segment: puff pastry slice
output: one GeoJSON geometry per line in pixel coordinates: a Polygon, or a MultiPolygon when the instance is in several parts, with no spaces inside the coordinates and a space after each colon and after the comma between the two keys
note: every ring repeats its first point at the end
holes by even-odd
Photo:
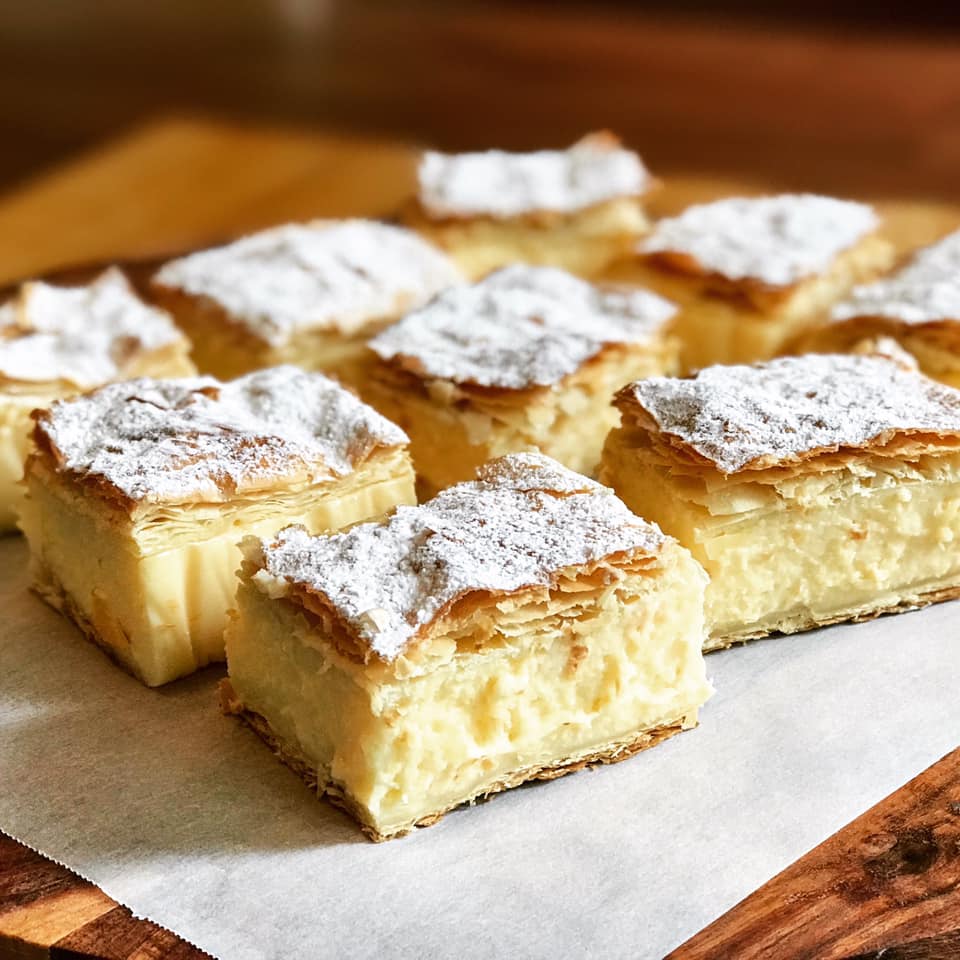
{"type": "Polygon", "coordinates": [[[711,694],[701,654],[704,574],[688,552],[654,526],[632,515],[612,492],[540,455],[510,455],[481,468],[476,480],[451,487],[418,508],[401,507],[385,522],[359,525],[342,534],[312,538],[300,527],[287,528],[273,538],[245,540],[237,616],[227,631],[228,678],[222,691],[226,710],[241,714],[262,738],[318,792],[349,811],[373,840],[387,839],[435,822],[448,810],[532,779],[551,779],[589,764],[617,762],[695,723],[698,709],[711,694]]]}
{"type": "Polygon", "coordinates": [[[879,219],[870,206],[821,196],[787,194],[753,198],[731,198],[690,207],[677,216],[659,221],[637,247],[638,261],[629,268],[629,277],[675,301],[680,308],[674,326],[682,344],[681,359],[685,371],[717,363],[739,363],[765,360],[782,353],[789,342],[818,323],[821,313],[858,283],[873,279],[892,265],[894,247],[878,233],[879,219]]]}
{"type": "Polygon", "coordinates": [[[269,535],[292,521],[325,531],[382,514],[396,504],[414,502],[413,477],[403,432],[325,376],[279,366],[224,384],[210,378],[160,380],[143,379],[112,385],[36,413],[33,451],[25,466],[28,492],[21,523],[30,545],[33,589],[150,687],[165,683],[223,657],[223,629],[235,592],[240,540],[246,534],[269,535]]]}
{"type": "Polygon", "coordinates": [[[197,253],[167,263],[152,279],[155,295],[193,340],[193,355],[199,370],[225,379],[271,365],[292,363],[307,369],[324,371],[350,383],[355,361],[362,355],[367,338],[405,312],[421,304],[442,289],[463,279],[451,260],[411,231],[369,220],[344,220],[289,224],[260,232],[222,247],[197,253]]]}
{"type": "Polygon", "coordinates": [[[634,243],[649,227],[641,198],[654,183],[637,154],[622,147],[616,137],[607,132],[590,134],[566,150],[543,150],[530,153],[509,153],[499,150],[451,155],[429,152],[422,157],[418,172],[419,193],[406,212],[406,222],[454,257],[469,277],[476,279],[497,268],[516,262],[557,266],[585,276],[593,275],[612,261],[629,254],[634,243]]]}
{"type": "Polygon", "coordinates": [[[855,287],[850,295],[833,307],[826,322],[800,340],[793,348],[798,352],[862,352],[892,339],[912,357],[925,374],[952,386],[960,388],[960,230],[936,243],[919,251],[892,277],[855,287]]]}
{"type": "Polygon", "coordinates": [[[653,519],[692,551],[711,577],[705,600],[709,649],[776,632],[794,632],[826,624],[917,607],[960,594],[960,393],[881,356],[811,355],[747,367],[710,367],[691,379],[656,378],[626,386],[616,397],[623,423],[607,439],[600,475],[633,509],[653,519]]]}
{"type": "Polygon", "coordinates": [[[196,372],[189,358],[190,344],[166,313],[145,304],[137,297],[120,271],[110,268],[87,286],[61,287],[39,282],[24,283],[12,300],[0,306],[0,533],[13,531],[23,494],[21,480],[32,426],[30,411],[49,405],[52,401],[114,381],[140,376],[184,376],[196,372]]]}
{"type": "Polygon", "coordinates": [[[471,478],[478,465],[509,452],[538,450],[581,472],[591,473],[597,465],[603,439],[617,417],[609,402],[614,391],[634,378],[674,371],[677,347],[665,328],[675,308],[657,295],[631,288],[598,287],[556,268],[515,265],[496,272],[474,285],[453,288],[371,340],[373,358],[359,388],[367,400],[408,432],[422,495],[429,495],[451,483],[471,478]]]}

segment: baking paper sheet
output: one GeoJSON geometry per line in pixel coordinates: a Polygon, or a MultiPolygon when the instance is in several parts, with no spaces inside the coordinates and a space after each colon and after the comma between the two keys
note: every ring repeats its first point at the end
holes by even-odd
{"type": "Polygon", "coordinates": [[[401,840],[377,845],[365,841],[347,818],[316,799],[248,730],[216,709],[217,669],[153,692],[131,680],[26,590],[24,543],[7,537],[0,549],[0,828],[99,884],[109,895],[224,960],[291,958],[662,957],[799,856],[957,745],[960,740],[958,605],[953,603],[869,623],[760,642],[708,657],[717,693],[702,713],[702,726],[621,764],[510,792],[401,840]]]}

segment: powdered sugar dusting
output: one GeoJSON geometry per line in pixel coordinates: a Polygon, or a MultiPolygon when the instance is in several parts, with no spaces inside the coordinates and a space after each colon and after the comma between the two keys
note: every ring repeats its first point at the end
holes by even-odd
{"type": "Polygon", "coordinates": [[[831,321],[838,322],[861,317],[884,317],[909,325],[948,321],[960,321],[960,230],[937,243],[918,252],[911,262],[891,278],[855,287],[848,299],[835,306],[831,312],[831,321]]]}
{"type": "Polygon", "coordinates": [[[597,287],[556,268],[514,265],[496,272],[472,286],[453,287],[374,338],[369,345],[383,360],[399,359],[423,376],[501,388],[518,389],[556,384],[609,344],[648,342],[675,312],[673,304],[650,292],[633,288],[597,287]]]}
{"type": "Polygon", "coordinates": [[[878,227],[879,220],[872,208],[863,204],[810,194],[785,194],[758,198],[733,198],[689,207],[678,216],[658,222],[651,233],[641,241],[638,249],[642,254],[671,253],[692,257],[702,270],[734,280],[752,279],[773,286],[787,286],[829,270],[836,257],[878,227]]]}
{"type": "Polygon", "coordinates": [[[438,291],[463,279],[451,260],[410,230],[372,221],[348,220],[286,225],[254,234],[228,245],[167,263],[154,278],[156,284],[212,300],[252,333],[273,346],[284,345],[297,331],[327,329],[347,334],[357,333],[374,321],[390,319],[422,303],[438,291]]]}
{"type": "Polygon", "coordinates": [[[749,366],[717,366],[706,368],[690,379],[653,378],[631,384],[621,393],[621,402],[634,400],[653,418],[661,432],[673,435],[715,464],[721,472],[729,474],[755,466],[794,462],[821,451],[863,447],[884,436],[901,432],[960,433],[960,392],[918,374],[883,356],[809,355],[749,366]]]}
{"type": "Polygon", "coordinates": [[[262,541],[263,567],[268,576],[299,584],[325,596],[339,615],[376,655],[393,661],[420,630],[458,598],[481,591],[508,592],[535,585],[550,586],[559,571],[622,552],[655,554],[666,540],[657,527],[634,516],[611,491],[540,455],[527,454],[507,456],[484,467],[476,481],[454,485],[419,507],[400,506],[386,522],[360,524],[341,534],[313,538],[301,527],[288,527],[270,541],[262,541]]]}
{"type": "Polygon", "coordinates": [[[479,216],[507,218],[538,211],[571,212],[617,197],[640,195],[648,188],[650,177],[637,154],[619,147],[618,141],[610,135],[595,134],[587,136],[567,150],[546,150],[529,153],[509,153],[498,150],[450,155],[429,151],[422,157],[418,172],[420,205],[431,215],[437,218],[479,216]]]}
{"type": "Polygon", "coordinates": [[[67,383],[81,389],[88,389],[122,377],[132,362],[150,351],[161,349],[184,339],[167,314],[144,303],[137,297],[120,271],[110,268],[87,286],[59,287],[37,282],[24,284],[17,297],[0,308],[0,376],[23,383],[67,383]]]}
{"type": "Polygon", "coordinates": [[[288,365],[260,370],[225,384],[208,377],[161,380],[146,378],[110,385],[88,395],[54,404],[39,424],[62,458],[61,469],[103,479],[133,501],[170,502],[197,499],[217,503],[258,485],[292,476],[318,481],[348,474],[375,448],[403,445],[408,440],[401,430],[330,379],[288,365]]]}

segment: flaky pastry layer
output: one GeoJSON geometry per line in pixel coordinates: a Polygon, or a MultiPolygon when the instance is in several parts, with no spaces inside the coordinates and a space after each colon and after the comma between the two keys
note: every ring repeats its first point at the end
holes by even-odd
{"type": "Polygon", "coordinates": [[[403,449],[408,441],[404,433],[330,378],[290,365],[263,369],[226,383],[207,377],[179,379],[143,379],[110,385],[35,413],[29,471],[35,462],[38,470],[63,474],[95,496],[132,515],[162,504],[167,506],[223,503],[264,499],[275,492],[322,484],[349,476],[383,451],[403,449]]]}
{"type": "Polygon", "coordinates": [[[741,475],[753,480],[829,470],[838,460],[869,455],[899,458],[956,450],[960,445],[960,393],[919,374],[915,368],[900,357],[876,351],[869,353],[785,357],[749,366],[714,365],[689,378],[651,378],[626,385],[614,397],[625,427],[634,431],[637,446],[679,469],[714,471],[725,477],[741,475]]]}

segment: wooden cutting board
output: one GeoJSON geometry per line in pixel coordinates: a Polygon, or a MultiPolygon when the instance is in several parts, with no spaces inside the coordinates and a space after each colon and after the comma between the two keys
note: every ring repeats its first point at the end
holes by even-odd
{"type": "MultiPolygon", "coordinates": [[[[411,189],[416,150],[409,146],[310,133],[171,119],[152,123],[0,199],[0,287],[18,280],[107,262],[149,260],[195,248],[286,220],[325,216],[392,216],[411,189]]],[[[813,960],[940,960],[960,958],[960,748],[773,879],[671,955],[671,960],[813,960]]],[[[113,960],[192,960],[205,955],[170,932],[135,917],[91,884],[0,834],[0,958],[109,958],[113,960]]],[[[931,241],[960,225],[960,208],[929,203],[885,203],[882,198],[868,198],[880,204],[891,235],[903,250],[931,241]]],[[[666,184],[651,202],[658,215],[694,202],[732,193],[755,193],[778,186],[740,183],[708,176],[673,178],[661,170],[666,184]]]]}

